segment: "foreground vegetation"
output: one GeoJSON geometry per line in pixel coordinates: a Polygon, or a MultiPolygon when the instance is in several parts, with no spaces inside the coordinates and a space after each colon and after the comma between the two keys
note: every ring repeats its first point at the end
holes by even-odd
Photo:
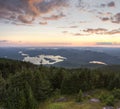
{"type": "Polygon", "coordinates": [[[68,96],[64,95],[64,98],[68,99],[66,100],[68,101],[64,101],[64,100],[59,102],[55,100],[57,99],[60,100],[58,99],[63,98],[63,95],[55,97],[49,98],[51,99],[44,101],[46,102],[42,102],[39,106],[39,109],[103,109],[105,107],[114,107],[115,109],[119,109],[120,107],[120,101],[119,99],[115,99],[114,97],[115,102],[114,100],[114,104],[110,105],[112,104],[107,105],[106,103],[113,103],[112,99],[110,99],[110,96],[112,96],[113,92],[107,91],[109,90],[101,89],[95,89],[94,91],[90,91],[83,93],[87,95],[86,96],[82,96],[82,101],[78,102],[76,98],[78,95],[79,94],[72,96],[74,95],[70,96],[70,95],[68,96]],[[92,101],[92,99],[96,99],[97,100],[101,99],[101,98],[103,94],[107,97],[108,95],[107,101],[105,98],[104,100],[106,101],[102,102],[104,101],[92,101]]]}
{"type": "Polygon", "coordinates": [[[110,106],[118,106],[120,98],[120,71],[118,70],[114,72],[114,70],[86,69],[70,69],[60,68],[40,66],[35,66],[29,63],[26,63],[18,61],[8,60],[4,59],[0,59],[0,105],[6,109],[69,109],[94,109],[93,107],[97,108],[98,109],[102,109],[100,108],[107,105],[110,106]],[[64,96],[66,100],[65,102],[57,102],[54,100],[61,98],[61,96],[64,96]],[[90,101],[91,98],[96,98],[100,100],[101,101],[96,103],[90,102],[90,101]],[[98,90],[97,92],[95,91],[98,90]]]}
{"type": "Polygon", "coordinates": [[[58,103],[50,103],[46,104],[41,108],[41,105],[39,109],[98,109],[102,109],[102,108],[101,104],[97,103],[84,102],[80,104],[72,101],[67,102],[63,103],[64,102],[58,103]]]}

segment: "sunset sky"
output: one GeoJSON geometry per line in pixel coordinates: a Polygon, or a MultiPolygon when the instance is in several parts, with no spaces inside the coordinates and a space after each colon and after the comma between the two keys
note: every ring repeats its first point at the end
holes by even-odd
{"type": "Polygon", "coordinates": [[[108,46],[120,47],[120,0],[0,0],[0,47],[3,46],[105,46],[110,47],[108,46]]]}

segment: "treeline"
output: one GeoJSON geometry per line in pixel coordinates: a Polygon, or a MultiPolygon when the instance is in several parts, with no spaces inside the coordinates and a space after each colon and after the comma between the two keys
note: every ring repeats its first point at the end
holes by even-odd
{"type": "Polygon", "coordinates": [[[38,109],[38,104],[43,101],[52,96],[56,90],[59,90],[61,94],[70,95],[79,93],[80,90],[85,91],[87,91],[97,89],[101,89],[103,88],[108,90],[119,89],[120,89],[120,72],[109,72],[101,70],[93,69],[70,69],[51,67],[39,66],[35,66],[29,63],[19,62],[20,61],[5,60],[3,58],[1,62],[0,60],[0,105],[6,109],[38,109]]]}

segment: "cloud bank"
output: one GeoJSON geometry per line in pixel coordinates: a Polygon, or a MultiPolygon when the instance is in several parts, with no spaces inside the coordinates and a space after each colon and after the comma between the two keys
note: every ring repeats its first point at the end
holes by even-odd
{"type": "Polygon", "coordinates": [[[91,61],[88,63],[92,64],[96,64],[107,65],[106,63],[99,61],[91,61]]]}
{"type": "Polygon", "coordinates": [[[50,65],[64,61],[66,58],[61,56],[45,55],[38,55],[40,56],[30,57],[31,56],[24,57],[23,61],[29,62],[34,64],[37,65],[44,64],[42,65],[47,65],[52,64],[50,65]]]}
{"type": "Polygon", "coordinates": [[[97,28],[95,29],[89,28],[85,30],[83,30],[83,32],[91,34],[96,34],[103,35],[101,34],[107,35],[111,35],[120,34],[120,28],[111,30],[108,30],[104,28],[97,28]]]}

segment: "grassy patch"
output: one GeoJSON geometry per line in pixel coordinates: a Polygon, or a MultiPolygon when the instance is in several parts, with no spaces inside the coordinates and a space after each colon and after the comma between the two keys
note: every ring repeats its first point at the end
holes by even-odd
{"type": "MultiPolygon", "coordinates": [[[[95,102],[97,103],[91,102],[90,103],[90,98],[100,98],[98,97],[102,94],[100,93],[110,94],[110,92],[106,90],[102,89],[104,90],[96,90],[88,92],[85,93],[87,94],[91,97],[89,98],[84,98],[82,102],[76,102],[75,97],[76,99],[76,95],[72,96],[64,96],[69,100],[66,102],[52,102],[54,101],[53,98],[52,98],[45,102],[40,104],[40,108],[38,109],[102,109],[105,105],[104,103],[100,102],[95,102]]],[[[115,102],[115,106],[113,107],[120,107],[120,101],[116,101],[118,102],[115,102]]]]}
{"type": "Polygon", "coordinates": [[[89,102],[85,102],[79,103],[72,101],[67,102],[55,103],[50,102],[52,103],[48,103],[44,104],[44,107],[42,103],[42,106],[39,107],[42,107],[38,109],[102,109],[102,104],[100,103],[92,103],[88,101],[89,102]]]}
{"type": "Polygon", "coordinates": [[[68,106],[65,106],[68,104],[65,103],[52,103],[48,105],[47,109],[66,109],[64,108],[68,106]]]}
{"type": "Polygon", "coordinates": [[[85,103],[87,102],[83,103],[70,102],[67,102],[63,103],[53,103],[47,104],[49,105],[45,108],[43,109],[101,109],[102,107],[103,106],[99,103],[91,103],[89,102],[85,103]]]}

